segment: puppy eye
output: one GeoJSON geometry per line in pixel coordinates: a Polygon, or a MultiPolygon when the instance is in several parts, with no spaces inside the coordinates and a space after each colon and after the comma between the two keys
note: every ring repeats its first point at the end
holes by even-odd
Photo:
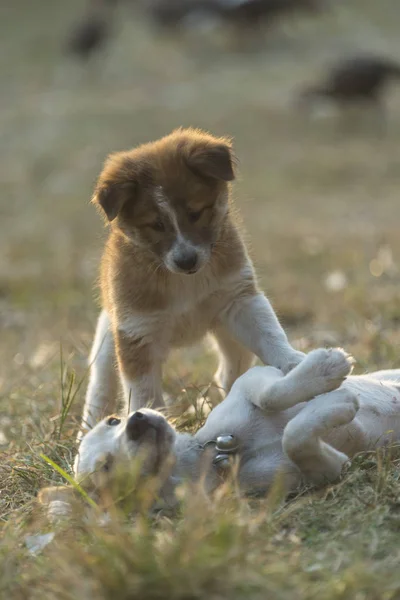
{"type": "Polygon", "coordinates": [[[159,219],[158,220],[151,224],[150,227],[155,231],[160,232],[164,232],[165,230],[165,226],[163,222],[159,219]]]}
{"type": "Polygon", "coordinates": [[[111,417],[106,421],[107,425],[111,426],[115,426],[121,423],[121,419],[115,417],[111,417]]]}
{"type": "Polygon", "coordinates": [[[188,213],[188,217],[189,221],[193,223],[199,220],[203,213],[205,209],[205,208],[202,209],[196,212],[192,212],[188,213]]]}

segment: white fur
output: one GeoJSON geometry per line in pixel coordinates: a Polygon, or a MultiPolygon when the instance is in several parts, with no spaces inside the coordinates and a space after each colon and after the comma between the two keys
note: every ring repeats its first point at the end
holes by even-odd
{"type": "Polygon", "coordinates": [[[206,264],[210,257],[210,252],[207,248],[195,245],[183,236],[180,230],[176,213],[174,212],[162,186],[157,186],[154,192],[154,196],[157,203],[164,213],[168,215],[168,219],[174,228],[176,234],[176,238],[174,243],[164,259],[165,264],[170,271],[178,274],[182,272],[176,265],[175,260],[183,252],[187,249],[192,249],[196,251],[198,258],[196,269],[199,270],[206,264]]]}
{"type": "MultiPolygon", "coordinates": [[[[295,489],[301,482],[322,484],[339,478],[344,466],[355,453],[374,448],[388,442],[400,439],[400,387],[398,383],[400,371],[388,371],[346,378],[352,367],[352,359],[340,349],[329,350],[321,349],[312,352],[287,375],[273,367],[255,367],[249,370],[236,381],[224,401],[213,409],[203,427],[194,435],[171,433],[169,450],[175,455],[176,461],[171,481],[178,482],[184,478],[198,479],[204,472],[199,468],[205,456],[200,446],[222,435],[233,434],[239,442],[239,482],[244,491],[267,490],[278,472],[282,473],[287,490],[295,489]]],[[[89,472],[103,453],[119,454],[125,432],[125,419],[115,428],[106,426],[103,420],[82,440],[74,474],[79,479],[89,472]]],[[[205,475],[206,488],[212,490],[220,480],[215,466],[209,465],[205,475]]],[[[156,428],[164,427],[173,432],[166,420],[158,413],[151,411],[147,414],[151,420],[157,419],[156,428]]],[[[135,456],[137,448],[128,444],[123,447],[128,456],[135,456]]]]}
{"type": "Polygon", "coordinates": [[[220,316],[220,320],[231,333],[234,338],[240,340],[242,344],[262,360],[264,364],[274,365],[286,373],[300,362],[300,353],[296,353],[288,344],[286,335],[281,327],[270,303],[264,294],[260,293],[250,297],[244,297],[233,298],[220,316]]]}
{"type": "Polygon", "coordinates": [[[102,420],[96,427],[86,434],[84,439],[86,444],[90,447],[90,452],[79,452],[75,458],[74,467],[74,471],[77,476],[80,473],[94,473],[99,462],[103,460],[108,454],[114,455],[119,452],[122,438],[124,434],[124,423],[121,419],[121,424],[113,427],[107,426],[106,421],[102,420]],[[93,435],[97,429],[99,435],[93,435]]]}
{"type": "Polygon", "coordinates": [[[94,340],[89,359],[90,369],[90,375],[89,382],[82,420],[82,425],[84,430],[90,429],[103,417],[113,411],[113,399],[115,398],[117,386],[117,379],[114,361],[115,350],[113,336],[110,327],[110,321],[107,313],[103,310],[100,315],[98,321],[94,340]]]}

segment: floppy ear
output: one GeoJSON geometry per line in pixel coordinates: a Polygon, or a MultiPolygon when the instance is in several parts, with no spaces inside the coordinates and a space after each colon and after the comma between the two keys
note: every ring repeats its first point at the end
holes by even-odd
{"type": "Polygon", "coordinates": [[[235,179],[233,167],[233,157],[231,149],[228,145],[221,143],[219,144],[200,147],[193,150],[187,160],[189,168],[203,176],[224,181],[231,181],[235,179]]]}
{"type": "Polygon", "coordinates": [[[97,185],[91,201],[102,208],[109,222],[115,219],[127,200],[135,194],[136,186],[134,182],[122,183],[116,183],[102,182],[97,185]]]}

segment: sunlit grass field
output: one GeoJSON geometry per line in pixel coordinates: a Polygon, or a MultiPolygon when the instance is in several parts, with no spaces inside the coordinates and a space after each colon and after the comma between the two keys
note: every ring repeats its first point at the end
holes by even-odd
{"type": "MultiPolygon", "coordinates": [[[[106,231],[89,202],[94,182],[106,155],[164,135],[174,127],[191,125],[233,137],[240,168],[234,193],[260,280],[296,348],[306,351],[317,346],[342,345],[356,357],[356,372],[400,365],[400,271],[399,200],[400,88],[388,94],[387,131],[378,131],[372,115],[365,113],[309,119],[295,111],[295,91],[305,82],[313,81],[334,58],[360,50],[376,51],[400,59],[399,10],[396,0],[350,0],[332,7],[325,15],[293,20],[270,31],[258,50],[229,53],[219,32],[188,35],[181,41],[157,36],[127,7],[121,7],[114,39],[98,58],[82,66],[62,54],[63,39],[83,8],[77,0],[68,3],[18,0],[2,8],[1,28],[0,163],[0,499],[0,599],[226,599],[400,599],[400,491],[398,450],[358,457],[342,481],[328,489],[304,492],[283,504],[278,485],[266,500],[239,500],[233,490],[223,490],[213,501],[184,490],[181,514],[148,521],[145,504],[138,502],[136,516],[126,519],[118,512],[107,528],[85,522],[49,525],[34,500],[41,486],[61,484],[63,479],[39,456],[43,452],[70,474],[75,450],[75,438],[86,385],[87,358],[98,310],[96,280],[100,254],[106,231]],[[37,554],[29,550],[29,536],[55,532],[55,539],[37,554]]],[[[165,372],[165,387],[172,396],[189,395],[209,382],[216,362],[206,346],[173,355],[165,372]]]]}

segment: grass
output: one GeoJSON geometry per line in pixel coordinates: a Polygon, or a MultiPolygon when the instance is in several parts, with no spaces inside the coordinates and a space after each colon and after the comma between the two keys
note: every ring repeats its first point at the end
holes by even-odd
{"type": "MultiPolygon", "coordinates": [[[[398,212],[400,117],[400,91],[392,90],[386,135],[379,134],[368,116],[351,120],[351,128],[336,118],[308,122],[295,113],[290,103],[297,85],[314,78],[326,62],[348,50],[374,49],[400,58],[395,0],[352,0],[317,19],[303,19],[271,32],[261,52],[243,55],[225,52],[218,38],[211,45],[194,38],[183,46],[169,39],[156,39],[142,23],[136,24],[121,7],[120,31],[101,61],[82,66],[71,63],[60,53],[60,41],[81,8],[77,0],[63,5],[45,0],[33,3],[17,0],[2,11],[0,69],[4,81],[0,117],[2,135],[0,169],[3,190],[0,206],[0,598],[21,599],[233,598],[386,600],[400,598],[399,562],[400,494],[398,450],[358,457],[340,484],[318,491],[307,490],[283,504],[278,488],[266,500],[240,500],[231,489],[223,489],[213,503],[184,489],[181,515],[148,521],[145,499],[135,499],[137,511],[134,520],[117,511],[106,528],[83,521],[62,524],[55,529],[46,522],[34,498],[42,486],[63,484],[63,476],[41,457],[45,455],[70,475],[75,449],[75,437],[86,384],[86,361],[98,310],[95,284],[104,231],[88,200],[105,154],[155,138],[180,125],[192,125],[233,136],[240,161],[240,179],[234,189],[260,279],[296,347],[306,351],[319,345],[341,345],[356,356],[358,372],[398,365],[400,308],[398,212]],[[55,540],[34,556],[25,545],[28,536],[55,530],[55,540]]],[[[191,394],[210,381],[215,359],[204,347],[171,356],[165,376],[165,388],[176,396],[191,394]]]]}

